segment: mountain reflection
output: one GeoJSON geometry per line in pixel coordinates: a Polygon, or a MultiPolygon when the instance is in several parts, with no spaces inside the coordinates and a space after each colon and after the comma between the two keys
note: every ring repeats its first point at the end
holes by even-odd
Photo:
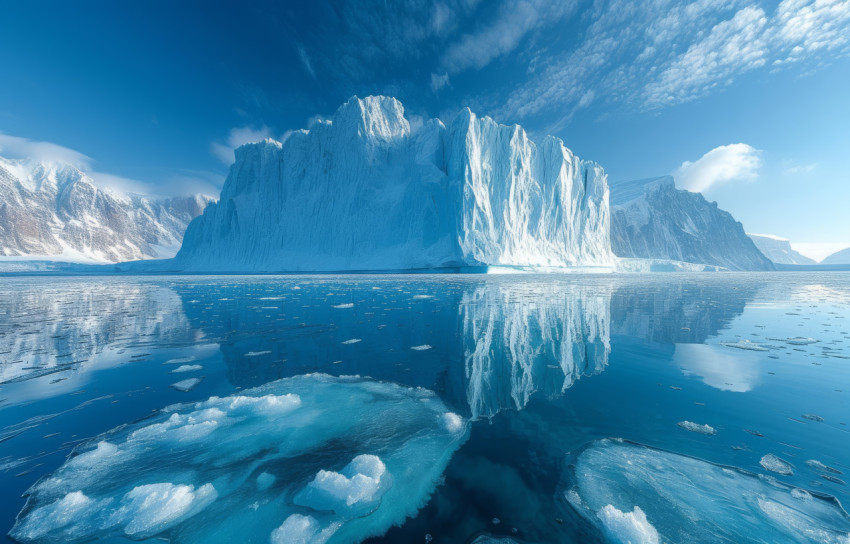
{"type": "Polygon", "coordinates": [[[454,408],[474,418],[491,417],[504,409],[522,409],[533,397],[552,398],[562,394],[582,377],[602,373],[622,336],[671,346],[671,359],[687,373],[701,375],[710,386],[747,391],[755,380],[745,369],[728,367],[697,348],[682,348],[674,358],[674,345],[701,344],[724,328],[753,300],[759,289],[755,284],[729,289],[721,276],[694,280],[672,275],[645,278],[545,276],[263,277],[55,279],[31,282],[8,280],[0,300],[0,381],[8,383],[38,378],[36,396],[52,395],[64,388],[55,384],[71,376],[95,369],[141,360],[153,350],[217,344],[227,367],[227,379],[235,387],[252,387],[283,377],[312,372],[346,375],[356,374],[435,390],[454,408]]]}

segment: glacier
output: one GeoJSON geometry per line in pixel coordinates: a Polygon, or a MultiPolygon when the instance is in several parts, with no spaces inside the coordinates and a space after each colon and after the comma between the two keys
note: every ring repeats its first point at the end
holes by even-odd
{"type": "Polygon", "coordinates": [[[180,196],[157,198],[128,194],[109,188],[100,188],[85,172],[66,162],[29,159],[8,159],[0,157],[0,261],[14,261],[36,259],[91,263],[112,263],[130,260],[173,257],[180,245],[186,226],[214,199],[205,195],[180,196]]]}
{"type": "Polygon", "coordinates": [[[817,262],[799,253],[792,248],[789,240],[772,235],[748,233],[747,234],[761,252],[774,263],[778,264],[801,265],[815,265],[817,262]]]}
{"type": "Polygon", "coordinates": [[[610,189],[612,250],[618,257],[633,259],[657,259],[716,266],[731,270],[773,270],[773,264],[757,248],[731,214],[718,208],[716,203],[708,202],[701,194],[677,189],[671,176],[612,183],[610,189]]]}
{"type": "Polygon", "coordinates": [[[771,476],[756,474],[734,467],[725,466],[619,439],[602,439],[588,444],[567,457],[563,495],[570,506],[589,522],[597,527],[608,542],[753,542],[847,543],[850,538],[850,517],[834,497],[785,484],[771,476]]]}
{"type": "Polygon", "coordinates": [[[831,265],[850,265],[850,248],[846,248],[828,256],[821,261],[820,264],[831,265]]]}
{"type": "Polygon", "coordinates": [[[180,251],[168,267],[189,272],[360,271],[482,267],[612,267],[616,261],[611,251],[607,178],[600,165],[577,158],[560,139],[549,136],[535,144],[520,126],[504,126],[464,108],[448,126],[438,119],[429,120],[413,130],[398,99],[380,96],[352,97],[327,121],[318,121],[308,130],[296,131],[283,141],[268,140],[239,147],[218,201],[189,225],[180,251]]]}
{"type": "Polygon", "coordinates": [[[426,502],[453,454],[468,436],[468,423],[448,409],[432,391],[359,378],[309,374],[284,379],[225,397],[168,407],[148,419],[114,429],[79,447],[63,466],[34,485],[10,535],[19,542],[85,542],[120,537],[138,540],[154,538],[177,542],[356,542],[378,535],[412,515],[426,502]]]}

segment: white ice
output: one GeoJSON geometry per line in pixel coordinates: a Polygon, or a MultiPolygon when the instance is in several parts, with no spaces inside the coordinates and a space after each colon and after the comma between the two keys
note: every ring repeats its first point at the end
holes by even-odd
{"type": "Polygon", "coordinates": [[[850,536],[850,518],[835,498],[782,483],[773,478],[617,439],[604,439],[591,443],[567,457],[563,498],[587,521],[599,528],[600,533],[610,542],[680,542],[703,543],[725,542],[748,543],[784,542],[811,543],[847,543],[850,536]]]}
{"type": "Polygon", "coordinates": [[[315,374],[285,379],[227,397],[213,397],[205,401],[171,406],[142,422],[116,428],[81,447],[63,466],[33,486],[11,535],[21,542],[85,542],[113,537],[162,538],[177,543],[244,541],[273,542],[352,542],[383,533],[423,507],[452,455],[467,436],[467,424],[431,392],[353,377],[336,378],[315,374]]]}

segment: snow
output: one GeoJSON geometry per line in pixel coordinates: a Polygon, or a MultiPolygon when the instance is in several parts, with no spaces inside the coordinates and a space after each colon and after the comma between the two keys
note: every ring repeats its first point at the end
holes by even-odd
{"type": "Polygon", "coordinates": [[[534,143],[520,126],[503,126],[464,109],[447,128],[440,120],[430,120],[412,134],[401,103],[389,97],[353,98],[340,107],[330,123],[315,123],[309,131],[295,132],[282,143],[267,141],[240,147],[218,202],[191,224],[174,264],[184,271],[330,271],[393,270],[447,267],[526,266],[536,267],[611,266],[616,262],[610,250],[607,178],[599,165],[579,159],[553,136],[534,143]]]}
{"type": "Polygon", "coordinates": [[[634,181],[624,181],[611,184],[611,240],[613,252],[620,258],[660,260],[708,265],[734,270],[773,270],[773,265],[757,248],[731,214],[718,208],[716,203],[709,202],[700,194],[676,189],[672,178],[668,176],[634,181]]]}
{"type": "Polygon", "coordinates": [[[644,512],[636,505],[633,511],[624,513],[609,504],[602,508],[597,515],[603,523],[605,530],[614,542],[619,542],[625,544],[656,544],[660,543],[658,532],[648,521],[644,512]]]}
{"type": "Polygon", "coordinates": [[[799,253],[792,248],[789,240],[772,235],[747,233],[758,249],[769,259],[773,262],[779,264],[802,265],[812,265],[817,264],[815,261],[799,253]]]}
{"type": "Polygon", "coordinates": [[[682,428],[692,432],[709,436],[715,435],[717,431],[714,428],[707,424],[699,424],[689,421],[685,420],[677,423],[678,426],[682,428]]]}
{"type": "Polygon", "coordinates": [[[765,469],[776,473],[789,476],[794,474],[792,465],[773,454],[767,454],[762,457],[759,463],[765,469]]]}
{"type": "Polygon", "coordinates": [[[171,406],[151,418],[115,429],[78,448],[63,466],[39,481],[27,492],[28,500],[10,535],[22,542],[86,542],[116,537],[153,538],[184,542],[353,542],[379,535],[422,508],[454,452],[467,439],[468,425],[429,391],[353,377],[339,378],[314,374],[280,380],[230,396],[171,406]]]}
{"type": "Polygon", "coordinates": [[[562,495],[579,514],[614,542],[691,542],[695,543],[742,542],[742,535],[749,536],[749,542],[846,543],[850,537],[850,518],[835,498],[812,491],[807,491],[733,467],[718,465],[698,459],[618,439],[604,439],[590,443],[565,459],[565,481],[562,495]]]}
{"type": "Polygon", "coordinates": [[[211,198],[202,195],[164,198],[126,194],[107,187],[99,187],[87,173],[71,164],[59,161],[43,161],[31,159],[8,160],[0,157],[0,199],[5,207],[0,223],[0,261],[42,260],[85,264],[112,263],[125,260],[160,258],[173,256],[191,219],[200,214],[211,198]]]}

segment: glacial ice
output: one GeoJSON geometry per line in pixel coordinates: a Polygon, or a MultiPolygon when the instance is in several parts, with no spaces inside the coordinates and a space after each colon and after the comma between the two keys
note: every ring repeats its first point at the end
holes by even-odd
{"type": "Polygon", "coordinates": [[[682,428],[692,432],[709,436],[716,434],[716,430],[708,424],[698,424],[687,420],[676,423],[678,426],[682,428]]]}
{"type": "Polygon", "coordinates": [[[611,252],[607,179],[600,165],[580,160],[554,136],[533,142],[521,127],[500,125],[488,117],[480,118],[466,108],[447,126],[435,118],[413,131],[400,102],[393,98],[372,96],[362,99],[354,97],[341,106],[330,121],[316,123],[308,130],[296,131],[283,142],[269,140],[240,147],[217,204],[210,205],[187,229],[182,248],[171,265],[184,271],[346,271],[498,266],[527,267],[613,266],[615,260],[611,252]]]}
{"type": "Polygon", "coordinates": [[[793,474],[793,468],[791,464],[773,454],[768,453],[762,457],[759,464],[767,470],[780,474],[789,476],[793,474]]]}
{"type": "Polygon", "coordinates": [[[850,518],[835,498],[812,491],[806,491],[780,482],[773,478],[618,439],[603,439],[589,444],[567,458],[563,495],[573,509],[594,526],[611,542],[678,542],[707,543],[712,542],[763,543],[771,542],[847,543],[850,538],[850,518]]]}
{"type": "Polygon", "coordinates": [[[175,542],[247,541],[264,542],[351,542],[381,534],[417,511],[426,501],[452,455],[467,436],[467,424],[428,390],[407,388],[356,377],[337,378],[314,374],[284,379],[226,397],[168,407],[147,420],[114,429],[78,449],[59,469],[34,485],[10,535],[20,542],[82,542],[113,537],[162,538],[175,542]]]}

